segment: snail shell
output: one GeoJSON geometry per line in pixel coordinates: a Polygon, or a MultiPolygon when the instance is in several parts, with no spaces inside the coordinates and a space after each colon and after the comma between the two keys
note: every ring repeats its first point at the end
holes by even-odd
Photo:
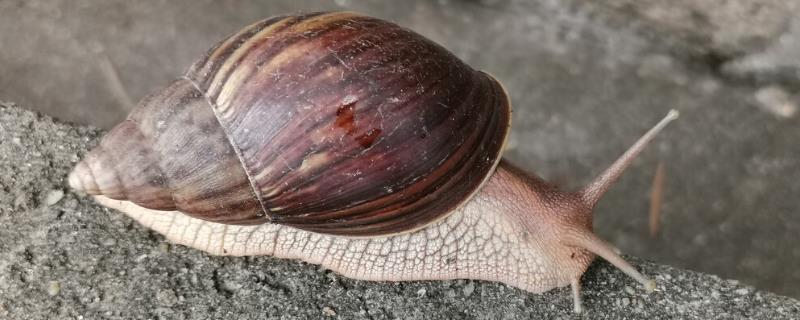
{"type": "Polygon", "coordinates": [[[217,44],[189,68],[187,74],[158,92],[145,98],[125,121],[114,127],[74,170],[69,179],[71,186],[87,193],[132,202],[149,209],[177,210],[194,217],[219,223],[244,225],[270,222],[326,234],[361,236],[392,234],[415,230],[447,215],[470,198],[490,176],[501,157],[501,150],[510,128],[510,102],[500,83],[487,74],[474,70],[440,46],[411,31],[382,20],[351,13],[316,13],[303,15],[278,17],[254,23],[217,44]]]}

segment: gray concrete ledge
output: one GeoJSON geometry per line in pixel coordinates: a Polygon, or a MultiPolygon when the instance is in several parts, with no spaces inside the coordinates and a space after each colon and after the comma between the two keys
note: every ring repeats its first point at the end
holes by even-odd
{"type": "MultiPolygon", "coordinates": [[[[88,148],[96,144],[101,132],[95,129],[64,124],[7,103],[0,103],[0,319],[117,319],[140,318],[180,319],[289,319],[302,318],[377,319],[539,319],[574,318],[570,293],[567,287],[542,294],[530,294],[501,284],[467,280],[428,282],[382,283],[350,280],[313,265],[264,257],[235,258],[210,256],[195,250],[168,244],[164,239],[117,212],[105,209],[67,190],[65,178],[70,168],[88,148]]],[[[719,319],[800,319],[800,301],[757,290],[736,281],[651,263],[629,256],[630,261],[658,280],[658,290],[648,295],[633,281],[603,261],[597,261],[583,277],[586,318],[719,319]]]]}

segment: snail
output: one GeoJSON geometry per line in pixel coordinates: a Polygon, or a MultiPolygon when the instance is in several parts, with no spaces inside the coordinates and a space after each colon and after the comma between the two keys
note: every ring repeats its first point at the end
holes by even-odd
{"type": "Polygon", "coordinates": [[[454,279],[458,278],[497,281],[535,293],[571,285],[575,311],[581,313],[580,278],[596,256],[602,257],[652,291],[656,284],[622,259],[616,249],[592,233],[592,212],[596,203],[655,135],[678,114],[674,110],[643,136],[593,182],[578,192],[566,192],[502,159],[502,150],[510,130],[511,104],[503,86],[489,74],[473,69],[442,47],[420,35],[389,22],[351,12],[322,12],[271,18],[250,25],[215,45],[189,68],[186,74],[152,95],[144,98],[125,120],[109,131],[73,170],[67,180],[74,190],[94,196],[98,203],[123,212],[172,241],[218,255],[266,255],[307,261],[356,279],[393,281],[454,279]]]}

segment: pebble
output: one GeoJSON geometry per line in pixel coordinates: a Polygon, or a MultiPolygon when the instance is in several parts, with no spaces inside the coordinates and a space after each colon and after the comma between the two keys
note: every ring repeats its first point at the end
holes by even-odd
{"type": "Polygon", "coordinates": [[[624,289],[625,292],[631,295],[634,295],[635,293],[635,292],[633,288],[629,286],[625,286],[624,289]]]}
{"type": "Polygon", "coordinates": [[[623,307],[627,307],[630,303],[630,299],[626,297],[627,298],[623,298],[621,303],[623,307]]]}
{"type": "Polygon", "coordinates": [[[791,96],[782,88],[778,86],[767,86],[759,89],[755,92],[754,97],[757,102],[759,107],[768,112],[772,113],[772,114],[781,118],[789,118],[795,115],[797,112],[798,107],[796,103],[792,101],[791,96]]]}
{"type": "Polygon", "coordinates": [[[109,237],[110,238],[105,238],[101,240],[101,244],[106,247],[112,247],[116,245],[117,244],[117,240],[109,237]]]}
{"type": "Polygon", "coordinates": [[[336,314],[335,310],[330,307],[326,306],[322,308],[322,313],[327,316],[334,317],[332,316],[336,316],[336,314]]]}
{"type": "Polygon", "coordinates": [[[445,293],[448,298],[455,298],[456,296],[455,290],[451,289],[450,289],[445,292],[447,293],[445,293]]]}
{"type": "Polygon", "coordinates": [[[45,199],[45,203],[47,206],[51,206],[57,203],[63,198],[64,194],[63,190],[57,189],[53,189],[55,190],[51,190],[46,194],[45,199]]]}
{"type": "Polygon", "coordinates": [[[166,290],[161,290],[157,292],[156,296],[157,302],[158,300],[159,305],[170,307],[170,306],[174,306],[178,301],[178,299],[176,295],[173,290],[169,289],[164,289],[166,290]]]}
{"type": "Polygon", "coordinates": [[[471,296],[473,293],[475,289],[475,287],[474,282],[469,282],[464,286],[463,290],[463,294],[467,297],[471,296]]]}
{"type": "Polygon", "coordinates": [[[51,296],[55,296],[59,294],[61,289],[61,286],[59,281],[50,281],[47,288],[47,293],[51,296]]]}
{"type": "Polygon", "coordinates": [[[244,285],[238,282],[232,281],[223,281],[222,285],[222,289],[229,292],[234,293],[240,290],[244,285]]]}
{"type": "Polygon", "coordinates": [[[423,297],[425,296],[427,292],[425,288],[421,288],[423,289],[419,289],[416,293],[418,297],[423,297]]]}
{"type": "Polygon", "coordinates": [[[746,288],[741,288],[736,290],[733,292],[739,295],[745,295],[749,293],[750,291],[746,288]]]}

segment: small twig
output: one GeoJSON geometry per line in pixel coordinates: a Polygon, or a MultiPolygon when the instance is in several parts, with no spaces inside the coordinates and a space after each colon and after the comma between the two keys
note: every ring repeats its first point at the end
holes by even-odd
{"type": "Polygon", "coordinates": [[[664,162],[659,162],[654,176],[650,195],[651,199],[649,214],[649,229],[651,238],[655,238],[659,232],[661,208],[663,196],[665,169],[664,162]]]}
{"type": "Polygon", "coordinates": [[[122,83],[118,73],[114,65],[110,59],[103,50],[98,53],[99,67],[101,72],[106,79],[111,93],[125,110],[129,110],[133,108],[134,104],[127,91],[122,83]]]}

